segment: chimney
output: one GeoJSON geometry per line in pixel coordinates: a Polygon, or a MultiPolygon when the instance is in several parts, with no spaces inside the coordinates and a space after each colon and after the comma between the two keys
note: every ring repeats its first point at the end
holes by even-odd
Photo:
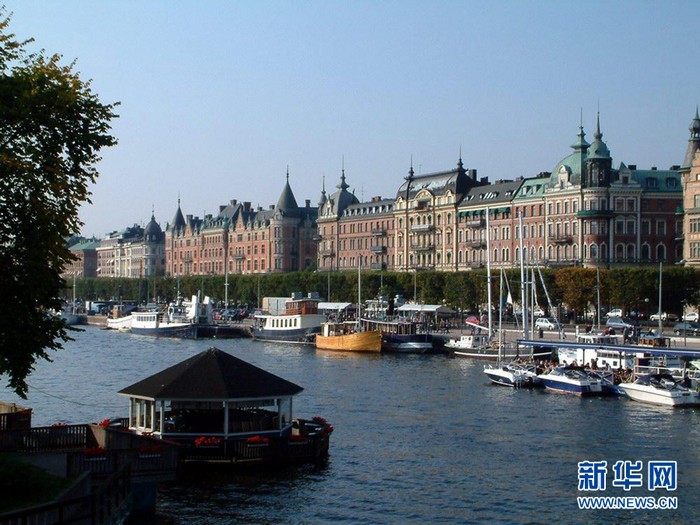
{"type": "Polygon", "coordinates": [[[636,164],[630,164],[628,167],[629,169],[633,171],[637,169],[637,168],[636,164]]]}
{"type": "Polygon", "coordinates": [[[310,199],[306,199],[305,201],[305,205],[307,209],[308,208],[310,207],[310,203],[311,203],[310,199]]]}
{"type": "MultiPolygon", "coordinates": [[[[484,183],[488,183],[488,177],[481,177],[480,182],[486,184],[484,183]]],[[[477,171],[475,170],[474,170],[475,172],[477,171]]]]}
{"type": "Polygon", "coordinates": [[[681,170],[680,169],[681,165],[672,165],[669,169],[673,171],[681,170]]]}
{"type": "Polygon", "coordinates": [[[656,171],[657,169],[657,167],[656,166],[652,166],[651,169],[651,171],[656,171]]]}
{"type": "Polygon", "coordinates": [[[230,202],[230,203],[232,206],[236,206],[237,202],[237,199],[232,199],[230,202]]]}
{"type": "Polygon", "coordinates": [[[274,210],[275,209],[275,205],[274,204],[270,204],[269,207],[270,210],[274,210]]]}
{"type": "Polygon", "coordinates": [[[220,213],[227,207],[224,205],[220,205],[219,208],[219,213],[220,213]]]}
{"type": "Polygon", "coordinates": [[[382,200],[382,197],[380,196],[374,196],[376,197],[372,197],[371,201],[373,202],[377,202],[382,200]]]}
{"type": "Polygon", "coordinates": [[[246,212],[251,210],[251,202],[246,202],[248,201],[244,202],[243,203],[244,211],[246,211],[246,212]]]}
{"type": "Polygon", "coordinates": [[[263,210],[263,207],[262,206],[258,206],[258,207],[257,211],[260,212],[264,211],[263,210]]]}
{"type": "Polygon", "coordinates": [[[472,180],[476,182],[477,180],[477,170],[475,169],[469,169],[468,171],[468,175],[472,180]]]}

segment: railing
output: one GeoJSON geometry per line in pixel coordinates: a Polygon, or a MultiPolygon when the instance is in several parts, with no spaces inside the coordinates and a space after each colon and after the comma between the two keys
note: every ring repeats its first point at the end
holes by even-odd
{"type": "Polygon", "coordinates": [[[613,216],[614,212],[611,210],[579,210],[576,217],[585,219],[592,218],[608,218],[613,216]]]}
{"type": "Polygon", "coordinates": [[[425,245],[415,244],[411,244],[411,250],[416,251],[431,251],[435,249],[435,245],[431,243],[425,245]]]}
{"type": "Polygon", "coordinates": [[[466,245],[471,248],[480,249],[485,248],[486,246],[486,241],[477,239],[478,240],[471,240],[466,242],[466,245]]]}
{"type": "Polygon", "coordinates": [[[563,244],[572,243],[574,238],[570,235],[556,235],[550,237],[550,241],[553,243],[558,244],[563,244]]]}
{"type": "Polygon", "coordinates": [[[431,224],[424,224],[422,225],[415,225],[410,227],[411,231],[416,232],[428,232],[434,230],[434,226],[431,224]]]}
{"type": "Polygon", "coordinates": [[[88,442],[88,434],[87,425],[64,425],[52,427],[39,427],[28,429],[3,431],[0,443],[0,451],[43,452],[96,446],[97,442],[88,442]]]}
{"type": "Polygon", "coordinates": [[[236,260],[243,260],[245,259],[245,255],[240,253],[237,253],[233,255],[233,259],[236,260]]]}
{"type": "Polygon", "coordinates": [[[479,219],[475,220],[472,220],[466,221],[466,227],[469,228],[484,228],[485,226],[485,219],[479,219]]]}
{"type": "MultiPolygon", "coordinates": [[[[128,467],[111,475],[99,489],[92,494],[76,497],[62,499],[46,504],[0,515],[0,522],[4,525],[49,524],[86,524],[99,525],[116,522],[117,516],[125,513],[131,493],[131,474],[128,467]]],[[[83,483],[82,479],[77,483],[83,483]]]]}
{"type": "Polygon", "coordinates": [[[0,413],[0,431],[7,430],[26,429],[31,427],[31,423],[32,409],[18,409],[13,411],[0,413]]]}
{"type": "Polygon", "coordinates": [[[371,252],[374,253],[378,253],[382,254],[386,253],[387,248],[384,246],[372,246],[371,248],[371,252]]]}
{"type": "Polygon", "coordinates": [[[334,250],[332,249],[324,248],[326,249],[319,249],[318,252],[321,256],[325,256],[330,257],[334,256],[335,254],[334,250]]]}
{"type": "Polygon", "coordinates": [[[372,229],[371,234],[374,236],[385,236],[387,232],[386,233],[386,229],[382,228],[374,228],[376,229],[372,229]]]}

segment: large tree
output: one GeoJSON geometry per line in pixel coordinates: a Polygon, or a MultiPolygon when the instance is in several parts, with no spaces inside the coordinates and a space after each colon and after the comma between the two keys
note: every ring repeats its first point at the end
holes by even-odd
{"type": "Polygon", "coordinates": [[[60,349],[69,338],[63,320],[50,312],[61,308],[59,297],[64,284],[60,274],[71,257],[64,240],[79,231],[81,224],[78,215],[80,205],[89,201],[89,184],[95,182],[97,175],[96,166],[101,148],[114,145],[117,141],[109,134],[116,104],[103,104],[91,90],[90,82],[82,81],[73,64],[63,65],[60,56],[29,52],[27,48],[32,40],[19,41],[9,30],[10,18],[4,8],[0,8],[0,289],[2,293],[0,304],[0,375],[7,376],[8,385],[20,396],[26,397],[28,377],[38,359],[50,359],[49,350],[60,349]]]}

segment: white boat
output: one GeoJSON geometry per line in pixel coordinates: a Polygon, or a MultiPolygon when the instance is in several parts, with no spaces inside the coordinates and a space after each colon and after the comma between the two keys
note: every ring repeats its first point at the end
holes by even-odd
{"type": "Polygon", "coordinates": [[[279,315],[256,315],[252,333],[253,338],[260,341],[302,344],[314,344],[316,335],[321,332],[321,324],[326,321],[325,315],[318,313],[319,298],[304,298],[295,296],[285,302],[285,311],[279,315]]]}
{"type": "Polygon", "coordinates": [[[131,330],[132,316],[130,315],[120,317],[112,318],[107,318],[107,328],[124,332],[127,332],[131,330]]]}
{"type": "Polygon", "coordinates": [[[700,404],[700,398],[697,392],[695,392],[684,386],[675,378],[667,373],[657,373],[639,376],[633,383],[623,383],[619,385],[631,399],[637,401],[645,403],[675,407],[680,406],[690,406],[700,404]]]}
{"type": "Polygon", "coordinates": [[[520,364],[514,362],[503,365],[489,365],[484,368],[484,372],[492,382],[499,385],[520,388],[526,388],[540,386],[541,382],[538,376],[536,365],[532,364],[520,364]]]}
{"type": "Polygon", "coordinates": [[[581,396],[590,396],[603,394],[601,380],[593,377],[587,373],[582,367],[564,366],[560,366],[552,369],[548,372],[538,376],[546,388],[557,392],[574,394],[581,396]]]}
{"type": "Polygon", "coordinates": [[[193,339],[197,339],[197,324],[190,321],[174,321],[169,319],[166,314],[155,311],[150,312],[132,312],[131,317],[131,332],[140,335],[147,335],[161,337],[171,337],[193,339]]]}

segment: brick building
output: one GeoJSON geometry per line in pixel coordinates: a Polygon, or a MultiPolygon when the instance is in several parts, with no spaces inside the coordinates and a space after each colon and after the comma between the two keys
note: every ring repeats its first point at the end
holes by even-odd
{"type": "Polygon", "coordinates": [[[682,234],[683,238],[683,258],[687,266],[700,267],[700,116],[696,108],[696,114],[690,125],[690,137],[683,165],[681,169],[684,198],[683,205],[684,213],[682,234]]]}
{"type": "Polygon", "coordinates": [[[289,183],[289,175],[287,172],[287,181],[276,204],[266,209],[252,207],[250,202],[231,200],[228,205],[220,206],[218,215],[207,215],[203,218],[182,214],[180,200],[173,222],[166,228],[166,273],[171,276],[186,275],[209,275],[276,273],[303,270],[314,266],[316,259],[315,233],[318,208],[311,207],[309,199],[302,208],[297,203],[289,183]]]}

